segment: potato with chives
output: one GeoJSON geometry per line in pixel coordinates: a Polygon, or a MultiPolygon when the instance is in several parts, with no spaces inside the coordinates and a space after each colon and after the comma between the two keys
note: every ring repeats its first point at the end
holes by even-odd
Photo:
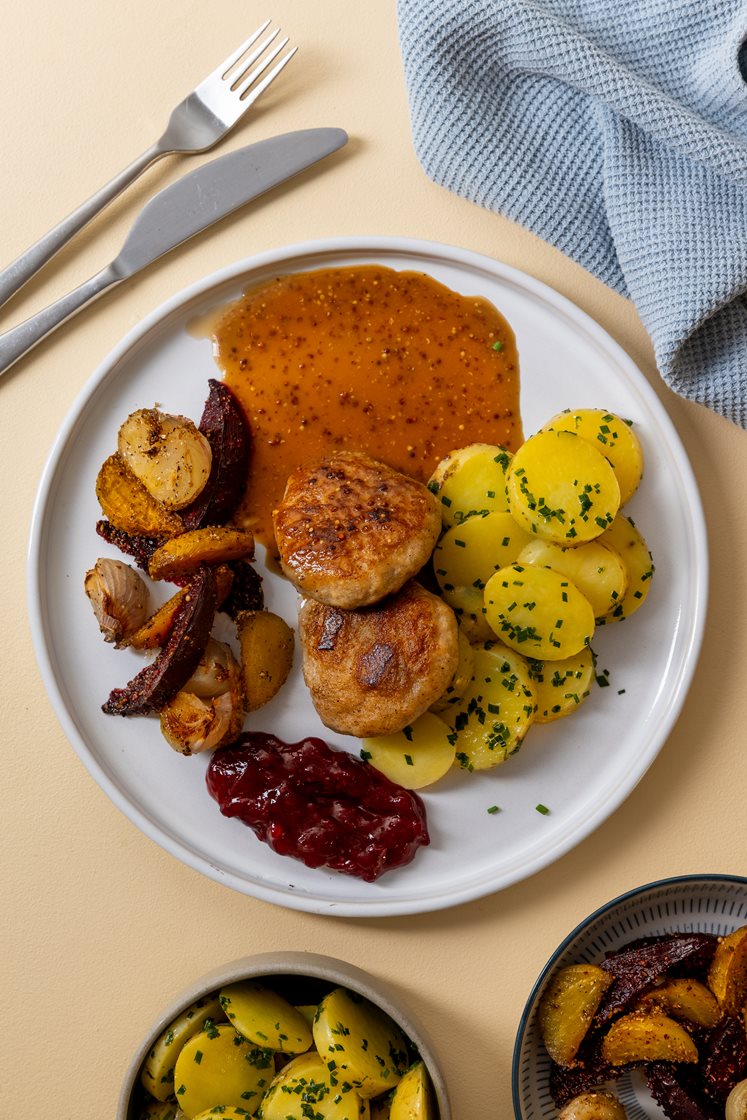
{"type": "Polygon", "coordinates": [[[447,717],[456,735],[456,762],[460,767],[469,771],[489,769],[502,763],[519,748],[533,720],[536,706],[536,693],[525,658],[495,640],[475,649],[475,673],[469,688],[459,703],[449,710],[447,717]]]}
{"type": "Polygon", "coordinates": [[[636,490],[641,480],[643,471],[643,452],[631,422],[602,409],[582,409],[578,410],[564,410],[544,425],[542,430],[572,432],[589,442],[604,455],[614,470],[620,489],[620,506],[624,505],[636,490]]]}
{"type": "Polygon", "coordinates": [[[628,575],[628,586],[622,600],[617,603],[613,611],[603,621],[615,621],[627,618],[638,610],[648,596],[655,568],[651,554],[645,541],[630,518],[620,514],[614,520],[612,524],[599,538],[599,542],[615,549],[626,568],[628,575]]]}
{"type": "Polygon", "coordinates": [[[176,1100],[188,1118],[192,1120],[200,1113],[219,1105],[246,1108],[252,1115],[258,1111],[264,1091],[268,1088],[274,1074],[273,1054],[271,1050],[254,1047],[228,1023],[212,1024],[208,1023],[205,1030],[191,1038],[183,1047],[177,1058],[174,1074],[174,1089],[176,1100]]]}
{"type": "Polygon", "coordinates": [[[315,1051],[295,1058],[280,1071],[270,1086],[262,1102],[262,1120],[366,1120],[370,1120],[370,1108],[368,1100],[362,1098],[350,1079],[339,1076],[330,1063],[329,1067],[315,1051]]]}
{"type": "Polygon", "coordinates": [[[217,996],[211,996],[197,1001],[189,1007],[164,1030],[149,1051],[142,1068],[141,1081],[145,1089],[159,1101],[166,1101],[174,1092],[174,1069],[178,1055],[185,1043],[196,1034],[202,1031],[207,1020],[222,1020],[224,1016],[217,996]]]}
{"type": "Polygon", "coordinates": [[[157,1100],[150,1100],[142,1109],[138,1114],[138,1120],[179,1120],[179,1115],[180,1111],[176,1103],[172,1100],[161,1101],[157,1100]]]}
{"type": "Polygon", "coordinates": [[[476,514],[509,511],[506,489],[506,475],[512,454],[501,446],[477,443],[451,451],[438,465],[428,483],[428,487],[440,501],[443,524],[448,527],[462,523],[476,514]]]}
{"type": "Polygon", "coordinates": [[[400,1029],[385,1012],[363,997],[344,988],[338,988],[327,994],[321,1002],[315,1019],[313,1031],[316,1048],[330,1071],[335,1073],[336,1079],[354,1082],[361,1097],[367,1099],[388,1091],[397,1084],[408,1065],[407,1040],[400,1029]]]}
{"type": "Polygon", "coordinates": [[[588,442],[571,432],[540,431],[526,441],[513,457],[508,470],[507,485],[510,512],[521,526],[529,533],[565,546],[580,544],[595,538],[612,524],[620,503],[620,487],[609,461],[588,442]]]}
{"type": "Polygon", "coordinates": [[[546,567],[569,578],[588,600],[597,619],[608,616],[622,600],[628,585],[628,572],[618,553],[608,545],[600,543],[597,539],[571,549],[536,537],[522,550],[517,558],[518,563],[546,567]]]}
{"type": "Polygon", "coordinates": [[[528,657],[546,661],[562,660],[577,653],[590,644],[594,631],[594,615],[591,605],[571,581],[551,569],[516,563],[496,572],[488,582],[485,591],[486,618],[491,628],[504,644],[528,657]]]}
{"type": "Polygon", "coordinates": [[[407,1071],[395,1089],[391,1099],[390,1112],[390,1120],[436,1120],[436,1113],[429,1079],[423,1061],[418,1061],[407,1071]]]}
{"type": "MultiPolygon", "coordinates": [[[[234,1106],[219,1105],[208,1109],[200,1113],[194,1120],[226,1120],[248,1120],[253,1114],[246,1109],[234,1106]]],[[[180,1116],[185,1116],[182,1112],[180,1116]]],[[[176,1120],[180,1120],[179,1116],[176,1120]]]]}
{"type": "Polygon", "coordinates": [[[454,763],[456,750],[455,737],[447,723],[432,713],[426,713],[400,731],[392,734],[362,739],[361,756],[393,782],[408,790],[418,790],[436,782],[448,772],[454,763]]]}
{"type": "Polygon", "coordinates": [[[536,703],[535,722],[543,724],[571,715],[581,706],[588,697],[595,672],[595,658],[590,648],[586,647],[578,653],[566,659],[546,662],[530,659],[528,663],[531,677],[536,690],[536,703]]]}
{"type": "Polygon", "coordinates": [[[466,691],[473,677],[475,661],[474,650],[461,626],[458,629],[458,664],[453,678],[443,695],[431,706],[430,711],[437,715],[441,715],[451,706],[458,702],[466,691]]]}
{"type": "MultiPolygon", "coordinates": [[[[494,572],[516,560],[520,552],[532,539],[507,512],[496,512],[483,515],[475,515],[444,533],[433,554],[433,567],[443,598],[453,609],[477,620],[484,618],[483,590],[487,581],[494,572]]],[[[483,641],[490,636],[483,624],[482,631],[473,628],[472,636],[477,637],[484,633],[483,641]]]]}
{"type": "Polygon", "coordinates": [[[312,1032],[304,1016],[278,993],[252,981],[243,981],[222,988],[219,997],[220,1005],[229,1021],[238,1032],[255,1045],[290,1054],[305,1053],[313,1043],[312,1032]]]}

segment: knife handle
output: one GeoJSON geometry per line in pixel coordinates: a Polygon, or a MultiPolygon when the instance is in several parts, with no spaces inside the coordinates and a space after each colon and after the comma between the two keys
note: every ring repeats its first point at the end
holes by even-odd
{"type": "Polygon", "coordinates": [[[0,375],[4,373],[25,354],[66,321],[110,287],[121,282],[122,277],[118,274],[115,268],[110,264],[87,281],[40,312],[14,328],[0,335],[0,375]]]}
{"type": "Polygon", "coordinates": [[[64,219],[0,273],[0,307],[9,299],[108,204],[147,169],[156,160],[168,153],[159,143],[151,147],[90,198],[64,219]]]}

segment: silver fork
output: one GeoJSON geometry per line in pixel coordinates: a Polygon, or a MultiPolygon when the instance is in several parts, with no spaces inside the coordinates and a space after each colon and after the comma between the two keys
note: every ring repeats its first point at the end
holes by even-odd
{"type": "Polygon", "coordinates": [[[173,111],[163,135],[137,159],[0,273],[0,307],[50,260],[57,252],[99,212],[157,160],[169,154],[203,152],[213,147],[228,133],[292,58],[298,48],[293,48],[265,73],[287,44],[287,36],[269,49],[279,33],[279,29],[272,31],[254,46],[272,22],[268,19],[246,41],[187,96],[173,111]]]}

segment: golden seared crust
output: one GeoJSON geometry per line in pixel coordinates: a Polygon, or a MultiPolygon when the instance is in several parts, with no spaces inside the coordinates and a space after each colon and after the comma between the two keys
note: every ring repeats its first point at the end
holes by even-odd
{"type": "Polygon", "coordinates": [[[400,589],[426,563],[437,541],[441,524],[438,502],[425,486],[362,453],[341,451],[309,467],[299,468],[290,476],[282,502],[272,516],[282,569],[301,593],[328,604],[348,609],[369,605],[400,589]]]}
{"type": "Polygon", "coordinates": [[[458,662],[458,631],[454,612],[439,598],[411,580],[399,593],[371,607],[348,611],[308,599],[301,609],[299,623],[304,676],[315,707],[325,725],[337,732],[362,737],[393,733],[414,720],[442,695],[455,674],[458,662]]]}

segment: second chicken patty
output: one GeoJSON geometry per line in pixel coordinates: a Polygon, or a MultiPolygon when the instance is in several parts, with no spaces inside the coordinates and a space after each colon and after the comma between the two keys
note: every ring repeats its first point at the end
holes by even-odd
{"type": "Polygon", "coordinates": [[[425,486],[362,453],[340,451],[309,467],[300,468],[290,475],[282,502],[272,516],[282,569],[300,592],[324,603],[348,609],[369,605],[400,589],[426,563],[437,541],[441,525],[439,503],[425,486]]]}
{"type": "Polygon", "coordinates": [[[348,611],[307,599],[300,612],[299,630],[303,656],[303,673],[315,707],[326,726],[343,734],[366,737],[392,733],[412,722],[443,694],[454,676],[458,662],[458,631],[454,612],[439,598],[412,581],[397,594],[371,607],[348,611]]]}

